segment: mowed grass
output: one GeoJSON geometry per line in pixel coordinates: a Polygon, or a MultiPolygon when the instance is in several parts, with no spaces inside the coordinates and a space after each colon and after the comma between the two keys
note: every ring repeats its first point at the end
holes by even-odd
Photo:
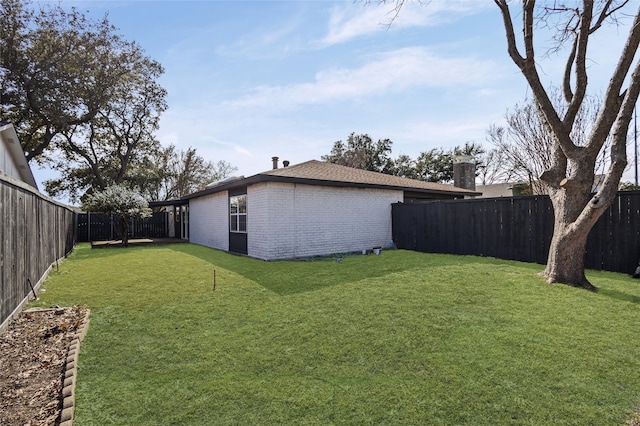
{"type": "Polygon", "coordinates": [[[302,261],[263,262],[185,243],[164,246],[96,249],[81,244],[48,280],[37,306],[86,304],[91,310],[91,325],[80,352],[75,419],[77,425],[507,425],[624,425],[640,403],[640,282],[621,274],[593,272],[587,275],[602,290],[593,293],[560,285],[547,285],[537,274],[543,266],[484,258],[426,254],[397,250],[375,255],[302,261]],[[214,268],[217,288],[213,292],[214,268]]]}

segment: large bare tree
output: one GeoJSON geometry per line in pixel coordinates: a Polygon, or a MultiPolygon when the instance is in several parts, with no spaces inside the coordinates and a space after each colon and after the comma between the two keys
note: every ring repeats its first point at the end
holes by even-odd
{"type": "MultiPolygon", "coordinates": [[[[627,162],[626,143],[629,126],[640,90],[640,62],[635,58],[640,42],[640,5],[629,0],[585,0],[579,1],[549,0],[537,5],[535,0],[522,0],[514,3],[520,9],[517,15],[521,17],[522,27],[515,28],[509,0],[494,0],[503,18],[508,54],[520,70],[530,87],[537,111],[552,140],[552,152],[550,165],[539,178],[548,186],[554,209],[555,218],[554,231],[544,276],[548,283],[558,282],[593,290],[597,290],[586,278],[584,268],[587,237],[594,224],[614,199],[627,162]],[[637,6],[623,49],[613,71],[594,124],[582,146],[571,138],[582,106],[587,98],[588,77],[587,66],[589,60],[588,49],[592,35],[605,28],[608,23],[616,24],[623,7],[637,6]],[[551,88],[543,85],[536,63],[540,58],[534,47],[534,32],[541,27],[554,32],[556,53],[568,52],[561,81],[565,107],[561,112],[555,107],[550,96],[551,88]],[[593,194],[594,170],[599,152],[609,138],[611,142],[609,150],[610,164],[605,177],[597,193],[593,194]]],[[[407,0],[395,0],[391,20],[395,18],[407,0]]]]}
{"type": "Polygon", "coordinates": [[[595,32],[602,29],[605,23],[616,19],[616,13],[630,1],[603,1],[585,0],[565,6],[562,2],[545,3],[537,8],[535,0],[521,1],[522,39],[518,40],[508,0],[494,0],[503,17],[509,56],[518,67],[529,85],[539,114],[552,139],[552,156],[550,166],[539,178],[547,184],[554,209],[555,219],[553,235],[546,267],[543,274],[548,283],[558,282],[595,290],[584,274],[584,263],[587,237],[594,224],[614,199],[627,162],[626,147],[628,129],[640,90],[640,62],[634,60],[640,41],[640,8],[636,13],[618,62],[615,67],[594,124],[583,146],[573,141],[572,134],[580,110],[586,98],[588,82],[587,66],[589,41],[595,32]],[[569,46],[562,79],[562,90],[566,106],[563,114],[555,108],[548,91],[542,83],[536,64],[534,45],[534,31],[536,20],[546,23],[553,22],[556,26],[556,40],[569,46]],[[610,153],[610,166],[598,193],[592,194],[595,164],[599,153],[609,137],[611,138],[610,153]]]}

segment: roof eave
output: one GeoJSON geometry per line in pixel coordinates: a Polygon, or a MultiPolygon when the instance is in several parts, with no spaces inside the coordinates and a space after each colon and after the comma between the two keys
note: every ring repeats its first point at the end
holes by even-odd
{"type": "Polygon", "coordinates": [[[240,180],[235,181],[199,191],[184,197],[184,199],[190,199],[212,194],[239,187],[264,182],[272,182],[295,183],[313,185],[320,185],[338,187],[347,187],[370,188],[397,190],[422,193],[427,194],[431,193],[441,195],[464,196],[478,196],[482,193],[466,190],[451,190],[424,188],[416,188],[397,185],[390,185],[370,183],[340,181],[272,175],[267,173],[262,173],[240,180]]]}
{"type": "Polygon", "coordinates": [[[5,122],[1,122],[4,124],[0,126],[0,134],[5,143],[4,143],[17,166],[18,171],[21,180],[37,189],[38,187],[31,169],[25,157],[24,152],[19,142],[18,137],[12,124],[5,122]]]}

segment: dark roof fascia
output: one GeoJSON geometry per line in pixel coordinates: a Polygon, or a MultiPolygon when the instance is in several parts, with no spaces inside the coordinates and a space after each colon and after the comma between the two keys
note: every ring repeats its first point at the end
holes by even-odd
{"type": "Polygon", "coordinates": [[[155,207],[174,206],[184,205],[188,204],[188,201],[184,199],[171,199],[173,200],[156,201],[152,201],[148,202],[149,207],[155,207]]]}
{"type": "Polygon", "coordinates": [[[341,181],[305,178],[282,176],[267,174],[259,174],[240,180],[238,180],[196,192],[185,197],[182,199],[190,199],[223,191],[242,186],[248,186],[257,183],[270,182],[294,183],[321,186],[348,187],[386,189],[406,191],[416,193],[449,195],[462,197],[465,196],[477,196],[482,194],[478,192],[468,191],[464,192],[422,188],[414,188],[402,186],[367,183],[362,183],[341,181]]]}
{"type": "Polygon", "coordinates": [[[256,178],[261,175],[255,175],[248,178],[240,179],[214,186],[214,187],[204,189],[185,196],[180,200],[188,200],[199,197],[229,190],[231,189],[249,185],[250,185],[259,181],[256,178]]]}
{"type": "Polygon", "coordinates": [[[386,189],[406,191],[418,193],[425,193],[442,194],[464,196],[481,195],[481,193],[468,191],[470,192],[450,191],[437,189],[421,188],[416,188],[398,185],[393,185],[369,183],[364,183],[339,181],[319,179],[301,178],[288,177],[271,175],[261,175],[267,178],[260,181],[270,181],[292,183],[298,183],[312,185],[317,185],[339,187],[352,187],[365,188],[386,189]]]}

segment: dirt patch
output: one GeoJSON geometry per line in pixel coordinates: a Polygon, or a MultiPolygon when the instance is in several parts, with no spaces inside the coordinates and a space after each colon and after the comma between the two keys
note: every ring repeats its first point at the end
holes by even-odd
{"type": "Polygon", "coordinates": [[[18,315],[0,337],[0,417],[2,425],[34,426],[39,425],[56,425],[60,423],[63,402],[62,393],[67,357],[70,344],[84,324],[87,312],[86,308],[79,307],[39,310],[27,310],[18,315]]]}

